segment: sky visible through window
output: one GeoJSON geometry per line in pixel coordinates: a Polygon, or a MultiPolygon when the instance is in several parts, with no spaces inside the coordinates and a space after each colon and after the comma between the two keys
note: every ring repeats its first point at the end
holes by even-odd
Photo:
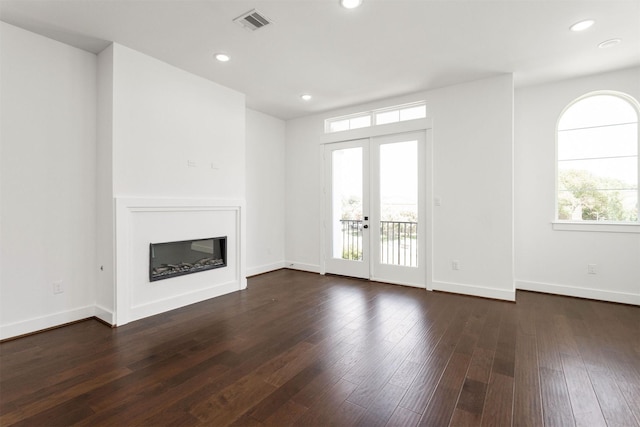
{"type": "Polygon", "coordinates": [[[567,109],[562,116],[558,125],[558,135],[559,219],[581,220],[580,219],[625,221],[637,220],[638,202],[638,115],[634,107],[625,99],[619,96],[602,94],[591,96],[580,100],[567,109]],[[627,212],[613,215],[611,208],[607,211],[586,205],[598,203],[592,200],[599,197],[602,199],[609,198],[609,204],[617,203],[614,199],[619,198],[622,207],[616,210],[627,212]],[[579,183],[583,188],[589,187],[600,194],[592,192],[592,196],[578,195],[577,177],[583,181],[579,183]],[[592,214],[584,214],[585,209],[598,210],[592,214]],[[566,188],[566,182],[572,182],[573,189],[566,188]],[[585,219],[585,215],[596,215],[585,219]],[[575,199],[582,197],[582,202],[575,199]],[[585,202],[589,196],[591,201],[585,202]]]}

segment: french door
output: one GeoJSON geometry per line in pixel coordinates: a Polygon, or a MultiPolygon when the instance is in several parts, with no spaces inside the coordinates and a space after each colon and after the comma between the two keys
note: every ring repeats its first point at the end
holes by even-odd
{"type": "Polygon", "coordinates": [[[425,161],[425,132],[414,132],[329,144],[324,146],[325,177],[324,272],[393,283],[424,287],[426,274],[425,257],[426,250],[425,191],[426,180],[425,161]]]}

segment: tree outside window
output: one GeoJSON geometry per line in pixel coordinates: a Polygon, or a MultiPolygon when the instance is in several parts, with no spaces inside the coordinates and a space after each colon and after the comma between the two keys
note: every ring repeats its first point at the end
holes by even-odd
{"type": "Polygon", "coordinates": [[[583,96],[568,106],[562,114],[558,123],[557,136],[557,220],[572,221],[638,222],[638,120],[639,112],[638,103],[632,98],[624,94],[609,92],[598,92],[583,96]]]}

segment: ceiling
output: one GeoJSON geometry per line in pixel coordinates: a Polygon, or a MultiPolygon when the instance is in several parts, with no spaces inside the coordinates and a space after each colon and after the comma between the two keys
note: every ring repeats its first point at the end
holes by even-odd
{"type": "Polygon", "coordinates": [[[640,0],[364,0],[361,7],[351,10],[342,8],[336,0],[231,0],[0,0],[0,20],[97,54],[113,41],[246,94],[247,107],[284,119],[288,119],[337,108],[512,72],[517,87],[640,65],[640,0]],[[273,24],[253,32],[240,27],[233,19],[254,8],[272,20],[273,24]],[[595,19],[595,25],[582,33],[569,32],[570,25],[587,18],[595,19]],[[597,44],[610,38],[622,38],[622,44],[600,50],[597,44]],[[224,64],[214,60],[211,54],[221,51],[228,53],[232,60],[224,64]],[[304,92],[314,96],[309,102],[299,99],[304,92]]]}

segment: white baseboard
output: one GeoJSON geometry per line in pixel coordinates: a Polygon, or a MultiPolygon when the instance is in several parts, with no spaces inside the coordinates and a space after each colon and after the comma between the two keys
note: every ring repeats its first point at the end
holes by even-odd
{"type": "Polygon", "coordinates": [[[516,281],[516,289],[548,293],[560,295],[614,302],[627,304],[640,305],[640,294],[636,294],[619,292],[585,288],[556,284],[526,281],[516,281]]]}
{"type": "Polygon", "coordinates": [[[417,284],[413,283],[409,283],[401,281],[390,280],[386,279],[380,279],[373,277],[372,276],[369,280],[374,282],[405,286],[410,287],[425,289],[425,285],[417,284]]]}
{"type": "Polygon", "coordinates": [[[110,325],[115,325],[115,316],[112,310],[109,310],[101,306],[97,305],[95,306],[94,307],[94,316],[97,318],[110,325]]]}
{"type": "MultiPolygon", "coordinates": [[[[172,296],[168,298],[147,303],[132,307],[130,309],[127,323],[144,318],[172,310],[220,296],[242,289],[241,283],[234,281],[179,295],[172,296]]],[[[117,325],[121,326],[125,323],[117,325]]]]}
{"type": "Polygon", "coordinates": [[[320,273],[320,266],[318,265],[301,263],[293,261],[285,261],[285,268],[315,273],[320,273]]]}
{"type": "Polygon", "coordinates": [[[448,292],[481,297],[509,301],[515,301],[515,290],[508,290],[493,288],[476,286],[476,285],[463,284],[448,282],[443,282],[433,281],[431,290],[448,292]]]}
{"type": "Polygon", "coordinates": [[[247,276],[249,277],[285,268],[285,261],[269,264],[256,267],[251,267],[247,268],[247,276]]]}
{"type": "Polygon", "coordinates": [[[2,340],[51,328],[69,323],[93,317],[95,312],[95,307],[92,305],[71,310],[25,320],[0,326],[0,340],[2,340]]]}

